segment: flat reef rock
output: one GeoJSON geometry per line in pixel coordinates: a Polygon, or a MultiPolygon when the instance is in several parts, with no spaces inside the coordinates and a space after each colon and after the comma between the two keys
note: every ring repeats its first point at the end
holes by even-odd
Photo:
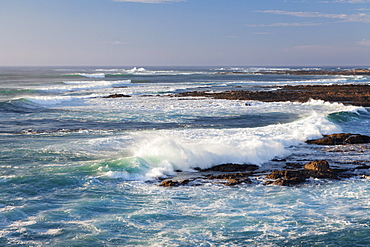
{"type": "Polygon", "coordinates": [[[351,70],[273,70],[269,71],[249,72],[243,72],[239,71],[229,72],[219,72],[216,74],[269,74],[275,74],[296,75],[326,75],[331,76],[342,75],[347,76],[366,75],[370,75],[370,69],[353,69],[351,70]]]}
{"type": "Polygon", "coordinates": [[[253,100],[267,102],[282,102],[286,101],[299,102],[306,102],[311,99],[342,103],[348,105],[352,105],[370,107],[370,85],[366,84],[362,85],[356,84],[351,85],[310,85],[288,86],[284,86],[275,90],[265,91],[245,91],[241,90],[235,91],[215,92],[199,91],[185,92],[177,94],[176,96],[183,97],[191,96],[194,97],[210,97],[218,99],[241,100],[253,100]]]}
{"type": "Polygon", "coordinates": [[[310,144],[323,145],[338,145],[355,144],[359,144],[370,143],[370,136],[363,135],[359,134],[343,133],[336,133],[338,134],[324,135],[323,138],[311,140],[307,140],[306,143],[310,144]]]}

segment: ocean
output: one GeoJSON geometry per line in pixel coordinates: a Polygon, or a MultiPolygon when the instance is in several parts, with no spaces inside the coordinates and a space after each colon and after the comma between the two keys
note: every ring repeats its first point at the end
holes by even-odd
{"type": "Polygon", "coordinates": [[[269,102],[226,100],[198,97],[178,97],[174,94],[188,91],[271,90],[287,85],[370,84],[370,76],[336,76],[265,74],[260,72],[298,69],[323,70],[340,68],[197,67],[0,67],[0,246],[288,246],[368,246],[370,242],[370,180],[357,177],[340,180],[312,179],[301,185],[292,187],[265,185],[263,176],[254,178],[253,183],[231,186],[209,182],[170,188],[158,186],[160,180],[183,174],[197,174],[198,167],[203,169],[225,163],[254,164],[262,167],[275,166],[274,160],[287,158],[300,162],[324,157],[334,166],[354,161],[370,164],[370,145],[361,145],[361,153],[350,149],[344,152],[324,152],[325,148],[310,146],[305,141],[327,134],[344,132],[370,135],[370,108],[313,100],[304,103],[292,102],[269,102]],[[125,97],[105,98],[117,94],[125,97]]]}

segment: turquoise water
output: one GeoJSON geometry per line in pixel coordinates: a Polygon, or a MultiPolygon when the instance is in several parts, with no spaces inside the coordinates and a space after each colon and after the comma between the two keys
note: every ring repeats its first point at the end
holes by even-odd
{"type": "MultiPolygon", "coordinates": [[[[369,83],[368,77],[338,77],[224,74],[216,73],[222,71],[261,70],[265,68],[35,68],[0,68],[0,246],[314,246],[367,246],[369,241],[369,180],[357,177],[342,181],[312,180],[298,187],[264,186],[262,178],[253,178],[253,184],[230,187],[206,182],[198,186],[187,186],[172,188],[158,187],[158,179],[178,175],[178,170],[192,172],[197,167],[206,168],[227,162],[246,163],[268,166],[274,158],[296,157],[295,160],[312,160],[322,156],[324,151],[303,144],[305,140],[336,132],[351,132],[369,135],[370,109],[312,100],[306,103],[284,102],[264,103],[208,99],[171,97],[172,93],[190,90],[221,90],[260,89],[269,86],[277,87],[288,84],[369,83]],[[124,94],[132,97],[109,99],[101,97],[117,93],[124,94]]],[[[369,166],[370,153],[366,144],[360,152],[330,153],[329,162],[334,166],[353,160],[364,162],[369,166]]]]}

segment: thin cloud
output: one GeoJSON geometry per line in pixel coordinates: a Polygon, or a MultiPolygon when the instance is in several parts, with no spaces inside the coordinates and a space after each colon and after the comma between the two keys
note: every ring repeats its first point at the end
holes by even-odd
{"type": "Polygon", "coordinates": [[[248,24],[245,26],[252,27],[294,27],[311,26],[315,26],[322,25],[322,23],[316,23],[305,22],[301,23],[281,23],[263,24],[248,24]]]}
{"type": "Polygon", "coordinates": [[[353,22],[370,23],[370,14],[363,13],[353,14],[347,15],[349,14],[328,14],[317,12],[293,12],[277,10],[267,10],[263,11],[256,11],[262,13],[266,13],[282,15],[289,15],[298,17],[313,18],[323,18],[338,19],[343,21],[344,22],[353,22]]]}
{"type": "Polygon", "coordinates": [[[311,52],[316,51],[316,52],[320,51],[320,52],[332,50],[335,47],[323,45],[303,45],[299,46],[289,47],[282,50],[289,52],[311,52]]]}
{"type": "Polygon", "coordinates": [[[370,47],[370,40],[368,40],[364,39],[364,40],[358,42],[357,45],[363,46],[370,47]]]}
{"type": "Polygon", "coordinates": [[[145,3],[152,3],[156,4],[160,3],[175,2],[183,2],[187,0],[112,0],[115,2],[128,2],[145,3]]]}

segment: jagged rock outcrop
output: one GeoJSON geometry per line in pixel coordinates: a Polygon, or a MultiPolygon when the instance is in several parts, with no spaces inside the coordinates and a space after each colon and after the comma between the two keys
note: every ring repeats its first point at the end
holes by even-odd
{"type": "Polygon", "coordinates": [[[327,161],[323,160],[313,161],[309,162],[304,165],[304,169],[296,170],[280,170],[272,172],[266,176],[267,179],[276,180],[274,181],[267,181],[266,184],[271,184],[285,186],[291,186],[303,183],[309,178],[333,179],[337,179],[339,178],[338,174],[348,170],[340,169],[336,169],[338,170],[331,169],[327,161]]]}
{"type": "Polygon", "coordinates": [[[359,134],[343,133],[336,133],[338,134],[324,135],[323,138],[311,140],[307,140],[306,143],[310,144],[323,145],[340,145],[353,144],[357,144],[370,143],[370,136],[363,135],[359,134]]]}

